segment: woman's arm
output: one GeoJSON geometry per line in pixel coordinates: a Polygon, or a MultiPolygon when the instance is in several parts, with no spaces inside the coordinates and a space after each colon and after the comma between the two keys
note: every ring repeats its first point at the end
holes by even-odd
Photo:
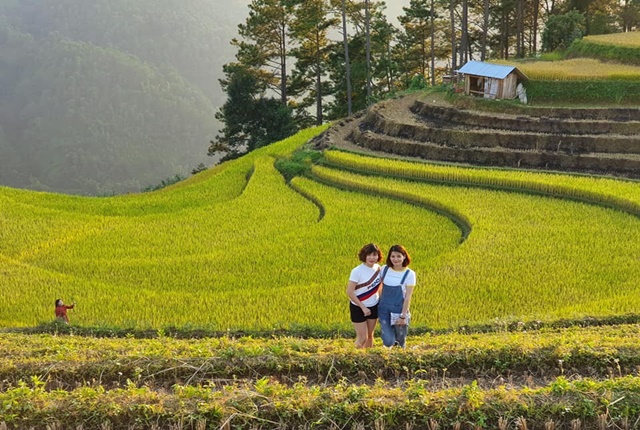
{"type": "Polygon", "coordinates": [[[414,289],[415,286],[407,286],[406,288],[406,292],[403,304],[402,310],[402,314],[408,314],[410,311],[410,305],[412,296],[414,289]]]}
{"type": "Polygon", "coordinates": [[[401,314],[405,315],[405,318],[402,318],[398,320],[397,325],[405,325],[407,324],[407,320],[406,316],[410,311],[410,306],[412,295],[414,290],[414,286],[407,286],[401,314]]]}
{"type": "Polygon", "coordinates": [[[358,298],[355,292],[355,288],[357,284],[357,283],[353,281],[349,281],[347,287],[346,291],[347,295],[352,302],[357,306],[359,306],[362,310],[365,316],[366,316],[370,315],[371,311],[365,306],[362,303],[358,298]]]}

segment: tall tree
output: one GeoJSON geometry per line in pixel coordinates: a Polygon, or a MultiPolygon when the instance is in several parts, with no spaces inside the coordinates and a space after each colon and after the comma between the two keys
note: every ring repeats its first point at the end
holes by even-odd
{"type": "Polygon", "coordinates": [[[623,32],[628,32],[638,28],[638,26],[640,23],[640,0],[622,0],[622,4],[620,6],[620,26],[623,32]]]}
{"type": "Polygon", "coordinates": [[[516,54],[517,58],[524,58],[524,23],[525,17],[524,4],[524,0],[516,0],[516,54]]]}
{"type": "Polygon", "coordinates": [[[448,6],[439,1],[431,0],[412,0],[408,7],[403,8],[403,14],[399,18],[402,31],[398,34],[397,43],[394,50],[398,59],[399,71],[405,85],[409,85],[412,78],[417,75],[423,76],[428,83],[429,79],[432,85],[436,84],[436,60],[443,61],[451,58],[451,47],[447,41],[449,20],[445,18],[448,6]]]}
{"type": "Polygon", "coordinates": [[[416,74],[420,74],[423,78],[427,78],[429,74],[429,62],[433,53],[429,44],[432,32],[431,7],[427,0],[411,0],[408,7],[403,7],[404,15],[400,16],[399,20],[403,29],[403,38],[402,42],[405,47],[406,51],[403,62],[401,66],[401,70],[407,82],[416,74]]]}
{"type": "Polygon", "coordinates": [[[542,51],[549,52],[558,49],[565,49],[570,45],[572,41],[583,36],[585,29],[585,17],[576,10],[572,10],[564,14],[550,16],[546,23],[542,36],[542,51]]]}
{"type": "Polygon", "coordinates": [[[457,54],[456,45],[456,35],[455,16],[455,12],[456,4],[455,0],[450,0],[450,6],[449,10],[450,14],[450,23],[451,33],[450,37],[451,43],[451,71],[452,77],[457,69],[457,63],[456,58],[457,54]]]}
{"type": "Polygon", "coordinates": [[[367,96],[367,105],[371,104],[372,89],[371,74],[371,52],[370,11],[370,0],[364,0],[365,16],[365,36],[366,66],[367,76],[366,80],[367,96]]]}
{"type": "Polygon", "coordinates": [[[539,22],[540,12],[540,0],[532,0],[532,17],[531,32],[532,36],[530,38],[531,42],[530,46],[530,50],[531,54],[535,55],[537,53],[538,41],[539,22]]]}
{"type": "Polygon", "coordinates": [[[394,61],[392,53],[393,46],[396,43],[398,31],[392,24],[387,21],[385,16],[381,12],[377,12],[371,21],[371,50],[375,55],[375,60],[372,65],[372,84],[373,97],[379,97],[383,94],[395,91],[397,85],[398,71],[398,63],[394,61]]]}
{"type": "Polygon", "coordinates": [[[435,86],[436,82],[435,81],[435,0],[431,0],[430,5],[430,16],[431,32],[430,36],[431,60],[431,85],[435,86]]]}
{"type": "Polygon", "coordinates": [[[347,22],[347,17],[346,0],[342,0],[341,6],[342,27],[344,54],[345,61],[344,62],[345,73],[346,87],[348,110],[348,116],[352,116],[352,95],[351,72],[351,67],[349,51],[349,42],[347,22]]]}
{"type": "Polygon", "coordinates": [[[288,100],[288,61],[290,54],[291,44],[289,40],[290,26],[293,16],[294,0],[252,0],[249,6],[249,15],[244,24],[238,25],[238,32],[241,39],[233,39],[232,44],[239,48],[236,57],[239,63],[243,64],[256,75],[257,79],[264,81],[268,87],[278,95],[282,104],[287,106],[288,100]]]}
{"type": "Polygon", "coordinates": [[[230,63],[223,67],[225,78],[220,80],[220,84],[229,97],[216,116],[225,126],[212,142],[208,150],[210,156],[220,152],[227,153],[222,159],[229,159],[282,139],[291,135],[296,131],[296,126],[291,108],[282,104],[278,99],[266,97],[267,85],[250,68],[238,63],[230,63]]]}
{"type": "Polygon", "coordinates": [[[291,36],[297,43],[297,48],[292,51],[296,59],[296,64],[292,80],[292,95],[297,96],[301,95],[305,96],[300,106],[304,109],[315,102],[316,115],[315,122],[318,126],[324,122],[323,110],[323,98],[328,91],[327,85],[322,82],[326,76],[330,43],[328,33],[331,28],[337,26],[339,21],[337,17],[332,17],[329,11],[329,6],[326,0],[307,0],[299,2],[295,10],[295,16],[291,24],[291,36]]]}
{"type": "Polygon", "coordinates": [[[461,32],[460,53],[460,63],[461,65],[467,62],[469,58],[469,54],[471,47],[469,39],[469,23],[468,4],[468,0],[462,0],[461,32]]]}
{"type": "Polygon", "coordinates": [[[481,55],[481,61],[485,61],[487,55],[489,24],[489,17],[490,11],[489,4],[489,0],[483,0],[483,21],[482,32],[481,55]]]}

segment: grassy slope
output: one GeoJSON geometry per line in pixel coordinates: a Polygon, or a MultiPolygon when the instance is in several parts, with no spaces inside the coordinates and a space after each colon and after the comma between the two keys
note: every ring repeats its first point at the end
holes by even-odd
{"type": "MultiPolygon", "coordinates": [[[[340,171],[330,171],[342,179],[387,188],[389,196],[408,192],[417,198],[399,197],[420,203],[423,198],[467,219],[472,229],[466,241],[459,246],[461,232],[452,222],[422,206],[359,192],[341,190],[306,179],[295,179],[294,186],[324,206],[324,218],[315,204],[288,187],[273,166],[273,155],[286,154],[303,143],[313,131],[253,153],[169,189],[147,195],[97,199],[72,197],[3,189],[1,254],[5,262],[2,286],[9,305],[0,322],[6,326],[32,325],[50,319],[51,303],[56,296],[80,302],[71,315],[74,324],[143,327],[189,326],[221,330],[271,330],[275,328],[313,327],[321,331],[349,328],[344,316],[344,278],[356,261],[354,255],[361,244],[377,240],[383,247],[402,242],[411,250],[420,281],[414,300],[415,326],[446,327],[490,322],[494,319],[555,319],[591,315],[606,316],[636,311],[638,265],[640,222],[634,216],[595,205],[494,190],[363,177],[340,171]]],[[[487,176],[484,186],[506,180],[547,187],[562,186],[617,196],[637,204],[639,183],[530,173],[485,170],[459,169],[457,181],[466,185],[473,176],[487,176]]],[[[416,164],[383,161],[410,173],[416,164]]]]}
{"type": "Polygon", "coordinates": [[[424,262],[456,246],[460,232],[447,219],[406,203],[341,191],[309,182],[305,189],[328,203],[325,217],[318,222],[319,208],[287,186],[273,167],[273,155],[286,153],[303,143],[315,131],[310,131],[295,138],[262,150],[173,187],[150,195],[97,199],[72,197],[5,189],[2,195],[7,204],[1,207],[2,254],[6,264],[2,285],[8,305],[1,322],[4,326],[29,325],[50,319],[52,299],[59,296],[79,304],[70,317],[76,324],[157,327],[171,325],[247,329],[267,329],[294,324],[332,326],[343,323],[345,275],[357,261],[354,256],[360,245],[376,239],[386,246],[397,240],[414,245],[411,236],[418,227],[431,226],[429,236],[438,245],[415,253],[424,262]],[[301,305],[299,295],[309,289],[315,292],[301,305]],[[399,220],[408,226],[407,230],[398,234],[394,225],[399,220]],[[322,303],[334,303],[327,310],[322,303]]]}

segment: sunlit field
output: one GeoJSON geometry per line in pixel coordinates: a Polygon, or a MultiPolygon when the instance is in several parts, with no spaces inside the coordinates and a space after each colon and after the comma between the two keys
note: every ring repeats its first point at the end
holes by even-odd
{"type": "Polygon", "coordinates": [[[402,242],[412,254],[419,281],[413,304],[415,326],[442,328],[506,319],[551,319],[632,312],[639,308],[640,246],[640,184],[631,181],[486,169],[454,168],[365,157],[330,151],[325,155],[331,167],[315,166],[311,178],[295,178],[290,187],[273,165],[276,158],[288,155],[320,130],[313,129],[210,170],[177,185],[153,193],[109,198],[76,197],[3,188],[0,192],[0,290],[6,302],[0,320],[4,327],[32,325],[52,320],[54,298],[79,303],[70,314],[72,324],[142,328],[199,327],[217,330],[266,330],[309,327],[324,331],[349,328],[345,290],[349,270],[358,263],[356,253],[363,244],[374,241],[384,249],[402,242]],[[354,168],[375,174],[364,176],[344,170],[354,168]]]}
{"type": "Polygon", "coordinates": [[[633,48],[640,47],[640,32],[635,31],[633,32],[621,33],[617,33],[598,35],[585,36],[584,40],[588,42],[612,45],[620,46],[633,47],[633,48]]]}
{"type": "Polygon", "coordinates": [[[596,59],[582,58],[576,58],[567,60],[553,61],[525,61],[521,62],[505,61],[491,61],[497,64],[501,64],[515,66],[525,74],[528,78],[536,80],[621,80],[640,79],[640,67],[612,62],[602,62],[596,59]]]}

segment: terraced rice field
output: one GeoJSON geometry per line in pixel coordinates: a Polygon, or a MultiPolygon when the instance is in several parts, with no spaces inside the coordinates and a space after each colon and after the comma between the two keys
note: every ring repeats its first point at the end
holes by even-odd
{"type": "Polygon", "coordinates": [[[273,162],[289,155],[322,129],[313,129],[154,193],[107,198],[85,198],[0,188],[0,291],[5,300],[0,322],[5,331],[0,336],[0,428],[73,429],[312,429],[632,428],[640,416],[640,389],[636,313],[640,303],[640,182],[608,178],[454,166],[384,159],[327,149],[321,163],[310,167],[310,175],[286,182],[273,162]],[[402,242],[412,254],[419,281],[412,306],[413,325],[406,352],[379,347],[364,351],[353,348],[345,294],[346,280],[360,246],[372,240],[385,247],[402,242]],[[29,327],[52,320],[54,298],[79,303],[70,314],[71,327],[48,325],[49,334],[23,334],[29,327]],[[101,338],[76,335],[100,327],[131,330],[126,337],[101,338]],[[219,334],[214,338],[178,339],[166,335],[175,328],[219,334]],[[609,325],[618,319],[632,324],[609,325]]]}
{"type": "MultiPolygon", "coordinates": [[[[538,80],[635,80],[640,79],[640,67],[631,65],[622,64],[615,62],[604,62],[596,59],[586,58],[575,58],[559,61],[529,61],[523,62],[501,61],[495,61],[496,64],[501,64],[515,66],[523,72],[528,78],[538,80]]],[[[584,39],[587,40],[600,43],[600,41],[591,40],[597,36],[592,36],[584,39]]]]}

